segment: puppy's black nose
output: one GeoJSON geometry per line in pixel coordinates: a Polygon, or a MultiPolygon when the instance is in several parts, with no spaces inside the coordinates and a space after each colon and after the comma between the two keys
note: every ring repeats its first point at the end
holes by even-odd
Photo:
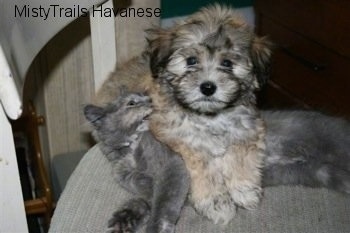
{"type": "Polygon", "coordinates": [[[217,86],[212,82],[208,81],[206,82],[205,82],[200,85],[200,89],[203,94],[207,96],[210,96],[214,94],[217,88],[217,86]]]}

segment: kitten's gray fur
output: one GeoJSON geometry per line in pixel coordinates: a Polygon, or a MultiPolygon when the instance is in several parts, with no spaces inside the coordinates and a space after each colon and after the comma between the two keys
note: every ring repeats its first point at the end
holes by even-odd
{"type": "Polygon", "coordinates": [[[350,123],[343,119],[327,116],[320,113],[308,111],[262,111],[262,116],[266,124],[267,133],[266,136],[267,156],[263,170],[263,186],[286,185],[302,185],[314,187],[325,187],[350,194],[350,123]]]}
{"type": "MultiPolygon", "coordinates": [[[[189,185],[188,175],[183,162],[177,155],[155,139],[148,130],[148,122],[144,119],[151,113],[152,109],[149,97],[141,94],[123,94],[117,100],[103,108],[89,105],[85,109],[85,114],[87,118],[95,127],[93,134],[97,141],[100,141],[100,148],[114,166],[115,178],[126,189],[143,197],[131,200],[125,204],[122,210],[116,212],[108,224],[114,232],[136,231],[150,216],[147,232],[174,232],[175,224],[188,191],[189,185]],[[132,102],[133,106],[127,106],[132,102]],[[176,212],[171,212],[174,208],[176,212]],[[169,216],[165,220],[164,216],[169,216]]],[[[288,185],[303,185],[313,187],[325,187],[350,194],[350,123],[345,120],[309,111],[262,111],[261,114],[266,124],[266,144],[267,155],[263,169],[263,186],[288,185]]]]}
{"type": "Polygon", "coordinates": [[[121,210],[116,212],[109,222],[110,232],[135,232],[142,224],[148,220],[146,231],[150,233],[162,232],[166,233],[174,232],[175,226],[189,189],[189,177],[183,159],[166,146],[155,139],[148,129],[148,122],[147,117],[152,111],[151,101],[149,97],[138,93],[123,93],[118,99],[104,107],[98,107],[94,105],[87,105],[84,109],[85,116],[90,121],[94,128],[93,135],[98,142],[101,149],[113,166],[114,176],[118,183],[126,189],[141,197],[127,202],[121,210]]]}

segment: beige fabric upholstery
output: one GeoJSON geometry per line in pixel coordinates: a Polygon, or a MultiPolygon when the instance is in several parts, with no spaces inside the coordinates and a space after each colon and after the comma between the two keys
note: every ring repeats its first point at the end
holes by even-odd
{"type": "MultiPolygon", "coordinates": [[[[246,233],[276,233],[289,232],[308,233],[312,232],[327,233],[341,233],[350,232],[350,197],[339,193],[323,189],[314,189],[298,187],[278,187],[274,188],[267,188],[261,205],[257,210],[251,211],[239,209],[236,217],[230,224],[225,227],[218,226],[196,214],[192,207],[186,206],[183,211],[177,227],[177,233],[224,233],[229,232],[246,233]]],[[[87,152],[73,173],[68,182],[57,205],[51,224],[50,232],[68,233],[73,232],[105,232],[106,224],[112,213],[132,195],[126,192],[113,181],[111,174],[111,167],[96,145],[87,152]]]]}

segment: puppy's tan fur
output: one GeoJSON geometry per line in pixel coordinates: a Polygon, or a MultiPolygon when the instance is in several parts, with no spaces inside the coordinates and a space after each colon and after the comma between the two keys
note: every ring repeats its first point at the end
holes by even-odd
{"type": "Polygon", "coordinates": [[[121,89],[126,88],[135,92],[142,92],[146,90],[153,84],[153,80],[151,72],[149,66],[149,57],[147,51],[138,56],[133,58],[124,64],[118,65],[113,73],[112,72],[92,99],[92,103],[98,105],[102,106],[115,100],[120,93],[121,89]]]}
{"type": "MultiPolygon", "coordinates": [[[[265,148],[264,137],[265,132],[263,123],[261,119],[257,117],[254,121],[254,131],[246,133],[243,137],[237,138],[233,138],[229,141],[225,150],[218,156],[216,151],[210,151],[205,144],[212,140],[213,135],[209,132],[205,133],[202,129],[198,129],[199,126],[193,122],[208,121],[217,121],[215,116],[212,120],[206,116],[202,116],[195,114],[192,115],[185,112],[178,106],[165,98],[160,89],[159,85],[155,84],[150,92],[156,112],[151,116],[150,123],[150,127],[158,139],[169,145],[172,149],[181,154],[190,173],[191,179],[191,193],[190,198],[197,211],[211,219],[216,223],[226,224],[235,214],[235,204],[250,209],[257,207],[261,194],[261,175],[260,170],[263,161],[265,148]]],[[[230,117],[227,117],[227,126],[239,131],[246,131],[245,127],[239,128],[229,123],[230,117]]],[[[243,124],[251,115],[239,116],[239,121],[243,124]]],[[[235,116],[235,113],[230,112],[229,115],[235,116]]],[[[225,139],[218,137],[219,141],[225,139]]],[[[230,137],[226,135],[223,137],[230,137]]]]}
{"type": "MultiPolygon", "coordinates": [[[[190,198],[196,210],[215,222],[226,224],[235,214],[237,206],[251,209],[258,205],[262,193],[261,182],[261,170],[265,154],[264,125],[255,106],[255,92],[264,81],[268,71],[268,63],[270,56],[269,42],[264,38],[258,38],[240,16],[233,9],[216,5],[201,10],[182,22],[168,29],[155,28],[150,30],[148,35],[149,45],[145,54],[149,55],[152,78],[146,70],[147,59],[140,63],[143,68],[138,80],[131,69],[132,75],[128,74],[129,81],[138,88],[147,89],[152,97],[154,110],[150,120],[150,128],[158,140],[167,144],[175,151],[182,155],[191,176],[191,189],[190,198]],[[202,84],[207,82],[214,84],[216,89],[210,94],[202,92],[202,84]],[[196,57],[195,64],[187,62],[190,57],[196,57]]],[[[107,81],[99,92],[97,99],[111,100],[120,79],[125,81],[126,77],[118,76],[107,81]]]]}

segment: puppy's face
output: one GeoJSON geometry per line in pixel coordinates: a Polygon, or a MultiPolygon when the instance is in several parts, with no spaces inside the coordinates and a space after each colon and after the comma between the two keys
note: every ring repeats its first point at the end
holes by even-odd
{"type": "MultiPolygon", "coordinates": [[[[254,78],[251,74],[253,66],[249,54],[249,43],[243,38],[234,38],[234,42],[226,33],[224,29],[220,29],[217,31],[203,36],[192,35],[195,36],[187,41],[187,46],[183,46],[186,39],[184,36],[179,36],[174,39],[174,51],[169,58],[163,75],[161,78],[165,79],[174,92],[174,97],[183,105],[196,111],[210,113],[218,111],[234,104],[241,93],[243,86],[252,85],[257,85],[254,78]]],[[[239,32],[240,36],[249,37],[249,32],[239,32]]]]}
{"type": "MultiPolygon", "coordinates": [[[[224,109],[246,101],[254,100],[254,90],[258,88],[257,66],[265,66],[258,60],[261,55],[256,53],[256,44],[258,40],[248,26],[237,15],[232,9],[216,6],[206,8],[191,17],[184,22],[166,30],[162,29],[152,30],[150,39],[151,55],[151,66],[154,77],[158,79],[161,84],[167,86],[173,97],[179,104],[191,110],[201,113],[217,113],[224,109]]],[[[264,50],[268,59],[270,53],[268,48],[259,48],[264,50]]]]}

